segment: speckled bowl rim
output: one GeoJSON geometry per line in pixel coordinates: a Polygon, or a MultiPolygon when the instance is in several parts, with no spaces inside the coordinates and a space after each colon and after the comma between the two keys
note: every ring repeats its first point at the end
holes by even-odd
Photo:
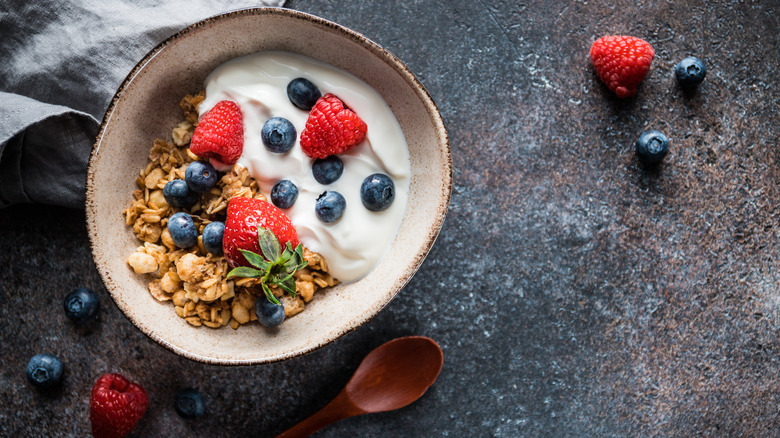
{"type": "Polygon", "coordinates": [[[86,215],[91,251],[102,281],[114,302],[126,318],[150,338],[175,354],[199,362],[217,365],[242,366],[272,363],[305,355],[332,343],[362,326],[374,317],[400,293],[419,268],[432,247],[443,225],[450,201],[452,188],[452,163],[449,139],[442,117],[433,99],[419,80],[400,59],[360,33],[320,17],[291,9],[271,7],[259,7],[233,10],[204,19],[185,28],[163,41],[145,55],[134,67],[124,80],[113,97],[104,116],[90,156],[86,184],[86,215]],[[315,25],[327,28],[361,45],[387,64],[411,85],[426,110],[437,134],[437,143],[443,148],[445,167],[441,170],[444,177],[442,199],[436,210],[436,219],[431,225],[427,242],[410,262],[405,273],[393,287],[392,295],[364,318],[353,321],[334,336],[296,351],[266,358],[242,360],[201,356],[175,346],[139,325],[132,314],[125,311],[115,295],[117,287],[108,271],[97,263],[95,222],[96,206],[94,198],[95,186],[94,180],[95,172],[94,165],[100,149],[100,145],[116,105],[136,76],[155,56],[175,41],[214,21],[245,15],[279,15],[310,22],[315,25]]]}

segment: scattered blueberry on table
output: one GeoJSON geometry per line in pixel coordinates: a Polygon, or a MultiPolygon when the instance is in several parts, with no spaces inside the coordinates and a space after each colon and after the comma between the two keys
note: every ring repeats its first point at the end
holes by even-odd
{"type": "Polygon", "coordinates": [[[675,75],[680,85],[686,88],[690,88],[695,87],[703,81],[707,72],[705,65],[701,59],[692,56],[685,58],[676,65],[675,70],[675,75]]]}
{"type": "Polygon", "coordinates": [[[178,212],[171,216],[168,221],[167,226],[172,239],[175,245],[180,248],[187,248],[191,247],[197,243],[198,232],[190,215],[183,212],[178,212]]]}
{"type": "Polygon", "coordinates": [[[175,397],[175,402],[174,406],[176,411],[182,418],[189,419],[193,419],[202,416],[205,411],[205,402],[201,393],[197,390],[193,388],[187,388],[178,392],[175,397]]]}
{"type": "Polygon", "coordinates": [[[293,146],[297,137],[297,132],[293,124],[287,119],[279,117],[272,117],[264,124],[261,130],[261,138],[266,148],[273,153],[284,153],[289,151],[293,146]]]}
{"type": "Polygon", "coordinates": [[[325,191],[317,198],[315,206],[315,215],[323,222],[329,223],[334,222],[342,216],[346,207],[346,200],[339,192],[333,191],[325,191]]]}
{"type": "Polygon", "coordinates": [[[255,301],[255,310],[259,323],[266,327],[277,327],[284,321],[285,315],[283,304],[275,304],[261,296],[255,301]]]}
{"type": "Polygon", "coordinates": [[[297,107],[303,110],[308,111],[312,109],[316,102],[322,95],[320,90],[310,81],[304,78],[295,78],[287,85],[287,94],[290,101],[297,107]]]}
{"type": "Polygon", "coordinates": [[[84,325],[96,319],[100,307],[100,303],[97,294],[93,291],[87,288],[78,288],[69,293],[63,301],[63,305],[66,316],[71,320],[78,325],[84,325]]]}
{"type": "Polygon", "coordinates": [[[47,354],[38,354],[31,358],[26,368],[26,379],[33,385],[40,388],[45,389],[51,388],[57,385],[62,381],[63,371],[63,364],[57,357],[47,354]]]}
{"type": "Polygon", "coordinates": [[[394,184],[391,178],[387,175],[380,173],[376,173],[365,178],[361,185],[360,193],[362,203],[368,210],[376,212],[385,210],[390,206],[394,198],[395,190],[394,184]]]}
{"type": "Polygon", "coordinates": [[[205,250],[215,255],[223,255],[223,238],[225,227],[225,223],[217,220],[206,225],[203,230],[202,237],[202,243],[205,250]]]}
{"type": "Polygon", "coordinates": [[[294,183],[289,180],[283,179],[275,183],[271,191],[271,202],[277,207],[283,209],[288,209],[293,206],[297,199],[299,192],[298,188],[294,183]]]}
{"type": "Polygon", "coordinates": [[[199,193],[203,193],[208,191],[216,185],[218,175],[216,170],[210,163],[203,161],[195,161],[188,165],[185,172],[185,181],[188,187],[192,192],[199,193]]]}
{"type": "Polygon", "coordinates": [[[163,194],[166,201],[170,206],[180,208],[188,208],[195,204],[198,199],[198,195],[189,188],[185,180],[177,179],[167,182],[163,189],[163,194]]]}
{"type": "Polygon", "coordinates": [[[340,178],[344,170],[344,165],[342,160],[336,155],[332,155],[322,159],[315,159],[312,165],[312,173],[315,179],[320,183],[325,185],[333,183],[340,178]]]}
{"type": "Polygon", "coordinates": [[[642,133],[636,143],[636,154],[641,162],[647,164],[656,164],[661,162],[667,154],[669,150],[669,142],[667,137],[659,131],[655,130],[649,130],[642,133]]]}

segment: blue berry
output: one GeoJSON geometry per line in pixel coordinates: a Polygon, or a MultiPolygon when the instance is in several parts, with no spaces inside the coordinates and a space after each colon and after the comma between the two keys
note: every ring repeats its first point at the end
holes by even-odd
{"type": "Polygon", "coordinates": [[[203,193],[208,191],[216,185],[217,179],[218,177],[216,169],[209,163],[204,161],[196,161],[189,164],[186,169],[185,176],[185,180],[189,189],[196,193],[203,193]]]}
{"type": "Polygon", "coordinates": [[[199,417],[205,413],[205,402],[203,397],[198,390],[191,388],[187,388],[178,392],[175,397],[175,410],[182,418],[189,419],[193,419],[199,417]]]}
{"type": "Polygon", "coordinates": [[[204,249],[210,253],[217,255],[223,255],[223,238],[225,227],[225,223],[218,221],[214,221],[204,227],[202,235],[202,242],[204,249]]]}
{"type": "Polygon", "coordinates": [[[275,183],[271,191],[271,199],[273,204],[277,207],[283,209],[287,209],[293,206],[297,199],[299,191],[295,184],[288,180],[281,180],[275,183]]]}
{"type": "Polygon", "coordinates": [[[289,120],[279,117],[272,117],[263,126],[261,132],[261,137],[264,144],[269,151],[276,153],[284,153],[290,150],[293,146],[297,137],[297,133],[295,127],[289,120]]]}
{"type": "Polygon", "coordinates": [[[675,73],[676,77],[681,86],[686,87],[695,87],[703,81],[706,75],[706,68],[703,61],[695,57],[686,57],[675,66],[675,73]]]}
{"type": "Polygon", "coordinates": [[[185,208],[189,208],[197,202],[198,198],[198,194],[190,190],[186,182],[180,179],[175,179],[170,181],[164,186],[163,193],[167,203],[172,207],[185,208]]]}
{"type": "Polygon", "coordinates": [[[55,356],[47,354],[38,354],[31,358],[26,368],[26,377],[29,382],[35,386],[41,388],[50,388],[55,386],[61,382],[63,373],[63,366],[61,361],[55,356]]]}
{"type": "Polygon", "coordinates": [[[291,102],[297,107],[303,110],[308,111],[312,109],[316,102],[322,95],[320,90],[315,85],[305,78],[295,78],[287,85],[287,95],[291,102]]]}
{"type": "Polygon", "coordinates": [[[283,304],[276,305],[268,300],[265,296],[261,295],[256,301],[255,306],[255,311],[259,322],[266,327],[277,327],[284,321],[285,315],[283,304]]]}
{"type": "Polygon", "coordinates": [[[312,172],[314,177],[319,183],[327,185],[332,183],[339,179],[343,173],[344,167],[342,160],[338,156],[332,155],[322,159],[316,159],[312,165],[312,172]]]}
{"type": "Polygon", "coordinates": [[[197,243],[198,233],[193,221],[189,214],[183,212],[179,212],[172,215],[169,219],[167,225],[170,234],[174,244],[180,248],[189,248],[197,243]]]}
{"type": "Polygon", "coordinates": [[[322,221],[328,223],[338,220],[343,214],[346,207],[346,202],[344,197],[340,193],[333,191],[326,191],[317,198],[315,206],[315,212],[317,217],[322,221]]]}
{"type": "Polygon", "coordinates": [[[361,185],[360,193],[362,203],[368,210],[376,212],[387,209],[393,201],[395,193],[394,184],[390,177],[381,173],[376,173],[365,178],[361,185]]]}
{"type": "Polygon", "coordinates": [[[653,164],[660,163],[668,153],[669,149],[669,142],[667,137],[662,133],[656,130],[650,130],[642,133],[636,143],[636,152],[640,161],[646,164],[653,164]]]}
{"type": "Polygon", "coordinates": [[[100,304],[98,297],[94,291],[86,288],[78,288],[69,293],[65,298],[63,304],[66,316],[78,325],[83,325],[90,322],[96,318],[99,312],[100,304]]]}

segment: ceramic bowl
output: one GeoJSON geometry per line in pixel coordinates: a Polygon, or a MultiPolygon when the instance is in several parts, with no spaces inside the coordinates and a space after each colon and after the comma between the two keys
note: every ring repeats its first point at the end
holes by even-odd
{"type": "Polygon", "coordinates": [[[275,8],[257,8],[236,11],[210,18],[188,27],[160,44],[138,63],[119,88],[105,115],[89,162],[86,211],[93,257],[106,288],[119,308],[142,332],[172,351],[187,358],[212,364],[241,365],[267,363],[299,356],[328,344],[365,323],[382,309],[406,284],[420,266],[438,234],[443,223],[451,192],[451,159],[447,135],[440,114],[428,93],[406,66],[394,56],[362,35],[321,18],[291,10],[275,8]],[[202,89],[207,74],[226,60],[259,51],[273,49],[294,52],[329,63],[350,72],[376,89],[389,105],[403,130],[410,150],[411,178],[407,208],[398,233],[386,254],[368,275],[356,282],[336,286],[325,292],[318,292],[303,312],[286,320],[280,328],[271,331],[253,322],[234,330],[229,327],[218,329],[191,326],[175,314],[171,302],[157,302],[147,291],[148,276],[136,275],[126,263],[127,256],[140,245],[121,213],[130,203],[138,171],[146,166],[149,147],[156,138],[170,139],[172,128],[183,118],[178,103],[183,95],[202,89]]]}

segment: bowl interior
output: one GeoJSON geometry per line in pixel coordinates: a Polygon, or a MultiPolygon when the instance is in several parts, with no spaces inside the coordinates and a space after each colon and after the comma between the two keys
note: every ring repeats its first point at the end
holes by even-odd
{"type": "Polygon", "coordinates": [[[272,8],[261,8],[233,12],[195,24],[160,45],[139,63],[120,88],[107,112],[90,161],[87,185],[87,220],[94,259],[105,285],[119,308],[142,331],[169,349],[188,358],[209,363],[240,365],[271,362],[303,354],[326,344],[366,322],[399,292],[421,264],[441,228],[450,198],[451,165],[448,141],[438,110],[418,81],[397,59],[360,35],[325,20],[295,11],[272,8]],[[278,330],[267,330],[256,324],[242,325],[238,330],[195,328],[174,314],[171,303],[159,303],[147,292],[148,277],[135,275],[126,263],[127,256],[141,244],[124,222],[122,210],[129,205],[138,172],[146,165],[149,147],[156,138],[170,140],[172,128],[183,118],[177,102],[186,94],[200,91],[209,72],[226,60],[262,50],[284,50],[310,56],[344,69],[365,81],[381,94],[399,121],[409,146],[412,172],[407,210],[396,238],[388,251],[372,272],[361,280],[317,293],[303,312],[287,320],[278,330]]]}

